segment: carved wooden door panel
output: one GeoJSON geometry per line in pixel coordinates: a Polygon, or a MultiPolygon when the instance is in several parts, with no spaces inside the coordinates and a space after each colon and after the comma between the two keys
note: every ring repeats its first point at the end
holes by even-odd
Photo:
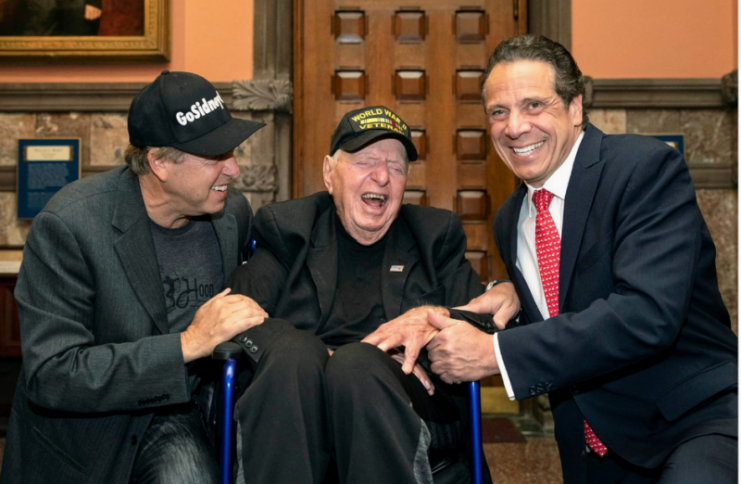
{"type": "MultiPolygon", "coordinates": [[[[419,161],[411,164],[404,202],[429,205],[457,211],[463,221],[468,241],[467,256],[483,281],[506,277],[506,272],[496,252],[491,225],[493,214],[515,187],[516,179],[498,158],[487,135],[487,125],[480,94],[480,85],[489,55],[502,39],[525,32],[525,2],[514,0],[322,0],[295,1],[294,16],[294,115],[293,196],[300,197],[325,189],[322,179],[322,160],[327,153],[334,128],[346,111],[382,103],[398,113],[410,127],[419,155],[419,161]]],[[[500,399],[503,392],[497,377],[485,382],[483,406],[490,411],[518,412],[518,404],[500,399]],[[487,402],[492,391],[498,396],[493,407],[487,402]]]]}

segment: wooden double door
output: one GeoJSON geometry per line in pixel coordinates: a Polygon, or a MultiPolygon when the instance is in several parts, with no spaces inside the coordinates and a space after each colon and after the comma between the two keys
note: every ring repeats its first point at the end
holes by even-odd
{"type": "MultiPolygon", "coordinates": [[[[468,242],[466,255],[483,281],[507,277],[494,243],[491,225],[493,215],[515,187],[516,179],[499,159],[490,142],[481,96],[481,84],[489,55],[500,41],[526,31],[525,1],[511,0],[299,0],[294,3],[294,116],[293,197],[301,197],[323,189],[322,162],[329,149],[332,133],[343,115],[350,110],[379,104],[388,106],[403,118],[410,127],[420,160],[411,164],[404,202],[440,207],[458,212],[463,222],[468,242]]],[[[487,380],[483,394],[485,411],[517,412],[518,405],[502,398],[503,389],[497,378],[487,380]]]]}

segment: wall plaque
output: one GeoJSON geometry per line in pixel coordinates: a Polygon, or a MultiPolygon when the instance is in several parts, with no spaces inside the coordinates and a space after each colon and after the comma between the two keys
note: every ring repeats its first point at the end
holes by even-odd
{"type": "Polygon", "coordinates": [[[80,156],[80,139],[19,139],[19,155],[17,175],[17,218],[32,218],[41,211],[54,194],[65,185],[80,178],[81,173],[80,156]]]}

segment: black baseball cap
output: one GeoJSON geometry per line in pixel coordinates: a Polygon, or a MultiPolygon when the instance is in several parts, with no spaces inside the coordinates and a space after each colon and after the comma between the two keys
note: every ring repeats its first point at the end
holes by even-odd
{"type": "Polygon", "coordinates": [[[154,81],[143,88],[132,101],[128,116],[128,127],[130,143],[138,147],[172,147],[188,153],[204,156],[217,156],[232,150],[266,124],[260,122],[238,119],[232,117],[224,101],[211,83],[202,77],[188,72],[172,72],[165,70],[154,81]]]}
{"type": "Polygon", "coordinates": [[[409,162],[417,159],[417,150],[413,143],[408,126],[402,119],[387,107],[378,105],[351,111],[345,114],[336,129],[332,138],[330,150],[330,157],[339,149],[351,153],[357,151],[372,142],[380,138],[395,138],[402,142],[406,150],[409,162]]]}

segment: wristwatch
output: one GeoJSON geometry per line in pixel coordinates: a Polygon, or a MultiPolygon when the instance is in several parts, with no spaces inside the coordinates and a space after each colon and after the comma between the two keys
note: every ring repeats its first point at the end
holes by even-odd
{"type": "Polygon", "coordinates": [[[487,291],[494,287],[495,286],[500,283],[509,282],[509,283],[513,282],[511,280],[503,279],[496,279],[498,280],[494,280],[488,283],[485,290],[487,291]]]}

